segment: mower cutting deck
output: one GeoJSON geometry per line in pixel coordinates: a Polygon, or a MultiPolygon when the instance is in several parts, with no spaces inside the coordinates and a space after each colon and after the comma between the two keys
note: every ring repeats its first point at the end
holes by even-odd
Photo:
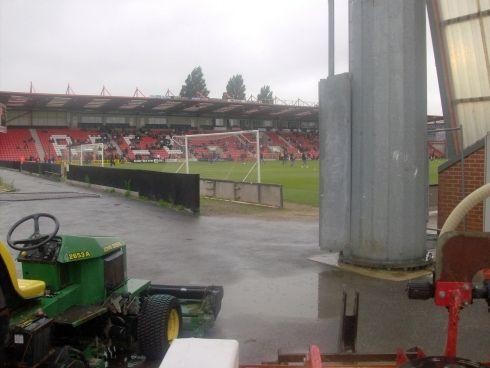
{"type": "Polygon", "coordinates": [[[172,341],[183,334],[190,336],[201,336],[206,328],[212,326],[220,310],[224,289],[219,286],[199,286],[155,285],[146,280],[128,279],[126,273],[126,243],[115,237],[57,235],[59,228],[58,220],[50,214],[41,213],[25,217],[12,226],[7,235],[7,242],[10,247],[20,252],[17,259],[22,265],[23,279],[18,279],[13,259],[5,246],[0,243],[0,366],[37,367],[103,367],[111,360],[134,354],[144,355],[148,359],[161,359],[172,341]],[[20,225],[30,220],[34,221],[34,232],[29,238],[13,240],[12,235],[20,225]],[[49,234],[40,234],[39,218],[48,218],[54,222],[54,230],[49,234]]]}

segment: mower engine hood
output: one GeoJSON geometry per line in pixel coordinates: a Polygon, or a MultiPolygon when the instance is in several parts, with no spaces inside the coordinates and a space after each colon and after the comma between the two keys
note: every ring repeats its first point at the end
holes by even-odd
{"type": "Polygon", "coordinates": [[[125,248],[126,246],[125,242],[116,237],[108,236],[96,236],[74,235],[62,235],[58,237],[61,239],[61,246],[58,254],[57,261],[60,263],[65,263],[102,257],[118,249],[125,248]]]}

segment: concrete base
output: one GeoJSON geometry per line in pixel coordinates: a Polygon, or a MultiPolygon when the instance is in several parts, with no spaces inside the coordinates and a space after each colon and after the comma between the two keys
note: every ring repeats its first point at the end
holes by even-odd
{"type": "Polygon", "coordinates": [[[431,274],[432,270],[426,267],[424,269],[410,270],[394,270],[378,269],[353,265],[351,264],[342,263],[338,252],[331,253],[327,253],[314,256],[309,258],[309,260],[334,267],[344,271],[351,272],[361,275],[378,279],[385,280],[402,282],[418,278],[423,276],[427,276],[431,274]]]}

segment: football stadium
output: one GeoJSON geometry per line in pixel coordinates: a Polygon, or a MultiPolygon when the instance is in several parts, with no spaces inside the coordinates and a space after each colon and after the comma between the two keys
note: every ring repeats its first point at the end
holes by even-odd
{"type": "MultiPolygon", "coordinates": [[[[0,138],[0,160],[11,161],[70,163],[85,165],[95,165],[118,168],[124,168],[200,174],[205,179],[258,182],[257,166],[261,166],[261,182],[282,185],[284,201],[318,207],[319,157],[318,106],[273,104],[215,99],[188,99],[176,97],[116,97],[105,95],[91,96],[66,94],[62,95],[0,91],[0,101],[8,111],[5,120],[9,128],[0,138]],[[93,151],[90,145],[103,144],[103,149],[93,151]],[[186,156],[185,135],[188,136],[188,151],[186,156]],[[87,152],[80,154],[80,147],[85,145],[87,152]],[[261,157],[257,163],[258,149],[261,157]]],[[[439,159],[445,156],[445,134],[433,134],[428,140],[428,158],[439,159]]],[[[445,125],[442,117],[428,116],[428,126],[433,127],[445,125]]],[[[433,185],[437,183],[436,170],[441,161],[436,160],[430,162],[433,185]]]]}
{"type": "Polygon", "coordinates": [[[61,0],[0,2],[0,368],[288,368],[489,368],[490,240],[490,59],[488,52],[490,0],[376,0],[281,2],[197,1],[175,2],[116,0],[67,2],[61,0]],[[181,85],[180,94],[170,92],[181,85]]]}

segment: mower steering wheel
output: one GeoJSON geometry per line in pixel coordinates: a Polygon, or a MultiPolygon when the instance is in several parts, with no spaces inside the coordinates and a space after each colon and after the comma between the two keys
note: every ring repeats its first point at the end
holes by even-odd
{"type": "Polygon", "coordinates": [[[36,213],[22,218],[13,225],[9,230],[7,236],[7,242],[10,247],[16,250],[20,251],[24,251],[36,249],[47,243],[55,237],[59,229],[59,223],[57,219],[53,215],[46,213],[36,213]],[[12,233],[22,224],[26,222],[31,219],[34,221],[34,231],[29,238],[26,239],[12,240],[12,233]],[[50,218],[55,224],[55,229],[49,234],[41,234],[39,230],[39,219],[43,217],[50,218]]]}

